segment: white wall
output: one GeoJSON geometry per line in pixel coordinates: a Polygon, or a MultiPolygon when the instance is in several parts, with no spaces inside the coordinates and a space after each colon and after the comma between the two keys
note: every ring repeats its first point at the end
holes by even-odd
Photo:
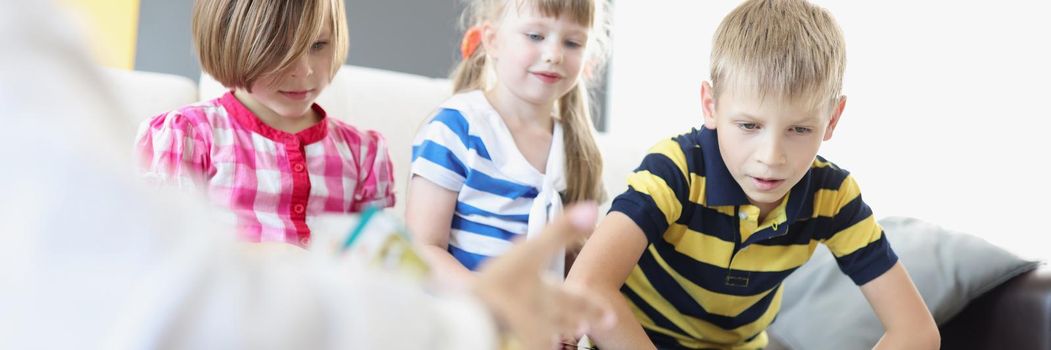
{"type": "MultiPolygon", "coordinates": [[[[1039,219],[1051,213],[1051,133],[1047,100],[1051,98],[1051,24],[1047,2],[1015,0],[996,1],[815,1],[830,10],[842,26],[848,42],[848,63],[844,87],[849,102],[835,137],[823,146],[822,155],[852,172],[861,185],[864,197],[879,216],[915,216],[960,231],[973,233],[1025,256],[1051,259],[1051,224],[1039,219]]],[[[734,1],[649,1],[618,1],[615,16],[615,42],[610,91],[610,135],[625,152],[606,156],[635,158],[657,140],[700,125],[699,86],[708,75],[711,36],[723,16],[740,2],[734,1]]]]}

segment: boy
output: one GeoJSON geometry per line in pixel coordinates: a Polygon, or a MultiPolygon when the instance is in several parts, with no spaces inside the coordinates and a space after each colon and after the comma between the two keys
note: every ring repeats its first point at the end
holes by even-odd
{"type": "Polygon", "coordinates": [[[567,283],[589,287],[614,299],[619,322],[613,329],[589,334],[601,349],[686,348],[757,349],[768,345],[765,329],[772,323],[780,307],[783,279],[807,261],[819,242],[829,247],[843,271],[858,284],[887,331],[877,348],[937,348],[940,341],[935,323],[867,205],[862,202],[858,186],[848,172],[817,156],[821,142],[830,139],[847,101],[840,93],[845,60],[844,36],[828,12],[802,0],[749,0],[725,17],[714,38],[710,84],[706,81],[701,88],[704,127],[656,144],[628,180],[629,189],[614,200],[611,211],[586,244],[568,276],[567,283]]]}

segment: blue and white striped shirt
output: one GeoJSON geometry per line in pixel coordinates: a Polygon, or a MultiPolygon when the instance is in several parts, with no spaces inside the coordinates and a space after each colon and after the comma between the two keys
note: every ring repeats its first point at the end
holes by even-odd
{"type": "Polygon", "coordinates": [[[530,231],[530,214],[538,197],[543,201],[558,202],[557,207],[561,209],[558,193],[565,190],[562,136],[561,127],[555,122],[546,176],[530,164],[518,149],[506,125],[481,91],[471,91],[451,96],[418,132],[413,145],[411,173],[424,178],[442,187],[459,193],[452,222],[448,251],[469,270],[475,270],[487,258],[501,255],[511,247],[512,241],[530,231]]]}

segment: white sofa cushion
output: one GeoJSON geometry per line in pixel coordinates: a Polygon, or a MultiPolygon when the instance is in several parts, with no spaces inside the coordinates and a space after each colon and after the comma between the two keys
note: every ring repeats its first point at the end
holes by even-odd
{"type": "Polygon", "coordinates": [[[118,106],[128,118],[126,126],[129,130],[134,130],[142,121],[157,115],[194,102],[198,100],[197,86],[191,79],[184,77],[168,74],[125,70],[110,68],[102,68],[103,76],[116,98],[118,106]]]}

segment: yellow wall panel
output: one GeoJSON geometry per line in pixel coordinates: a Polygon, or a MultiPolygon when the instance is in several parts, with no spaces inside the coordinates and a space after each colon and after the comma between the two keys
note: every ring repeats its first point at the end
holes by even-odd
{"type": "Polygon", "coordinates": [[[138,30],[139,0],[61,0],[60,3],[71,9],[87,27],[88,33],[95,56],[101,64],[116,68],[133,69],[135,60],[136,38],[138,30]]]}

